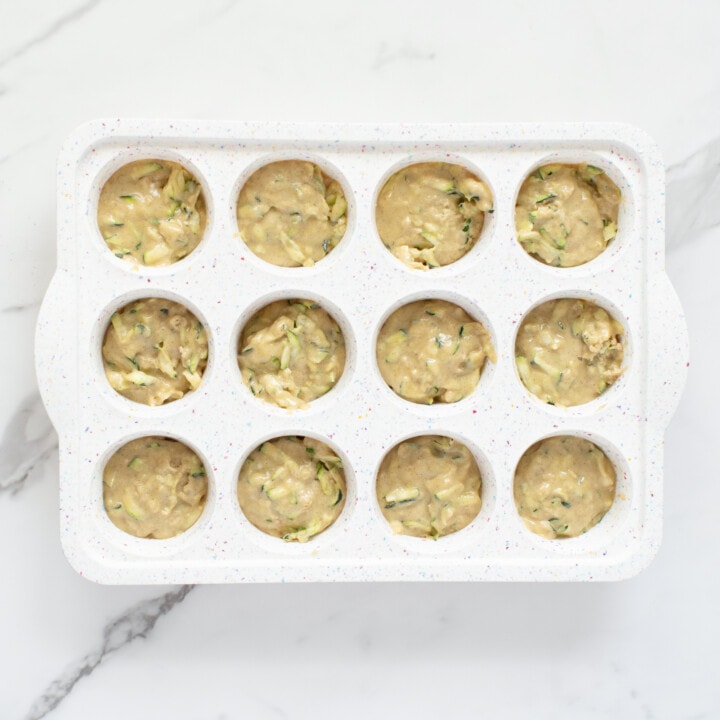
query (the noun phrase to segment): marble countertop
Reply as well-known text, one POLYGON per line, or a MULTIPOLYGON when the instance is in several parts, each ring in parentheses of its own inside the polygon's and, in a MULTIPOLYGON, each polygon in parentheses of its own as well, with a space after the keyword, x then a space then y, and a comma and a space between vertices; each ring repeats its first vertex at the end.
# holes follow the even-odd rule
POLYGON ((394 3, 208 1, 204 2, 42 2, 4 4, 0 36, 0 235, 4 258, 0 288, 0 332, 7 352, 0 415, 0 563, 5 574, 0 593, 0 719, 155 717, 276 719, 384 716, 538 718, 635 718, 685 720, 720 718, 720 679, 716 650, 720 643, 720 538, 713 519, 720 488, 709 449, 718 441, 720 383, 709 381, 719 344, 716 321, 706 317, 720 301, 720 103, 720 15, 715 2, 632 4, 615 0, 593 5, 563 0, 541 7, 529 1, 456 6, 405 0, 394 3), (33 366, 33 324, 55 265, 55 161, 62 139, 83 120, 107 116, 389 122, 616 120, 639 125, 658 141, 667 162, 668 271, 688 315, 692 362, 686 392, 666 434, 664 544, 652 565, 634 580, 605 584, 383 584, 108 587, 91 584, 72 571, 60 550, 57 505, 57 440, 39 400, 33 366))

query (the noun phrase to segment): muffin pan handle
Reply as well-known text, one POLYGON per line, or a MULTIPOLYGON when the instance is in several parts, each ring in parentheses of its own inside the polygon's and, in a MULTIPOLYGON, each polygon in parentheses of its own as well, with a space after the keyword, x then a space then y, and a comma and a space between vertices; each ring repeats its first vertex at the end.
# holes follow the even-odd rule
POLYGON ((69 389, 70 378, 64 373, 73 365, 73 355, 76 349, 73 345, 77 340, 77 333, 74 324, 75 314, 68 311, 66 300, 73 292, 73 283, 68 274, 58 270, 54 275, 44 297, 39 313, 36 326, 35 344, 36 372, 41 396, 48 414, 59 435, 63 429, 67 431, 68 420, 71 416, 67 409, 74 399, 69 389))
POLYGON ((655 309, 647 317, 648 327, 647 364, 648 418, 657 425, 665 427, 677 408, 685 386, 689 365, 689 342, 687 321, 679 299, 667 275, 659 274, 650 281, 648 287, 648 307, 655 309))

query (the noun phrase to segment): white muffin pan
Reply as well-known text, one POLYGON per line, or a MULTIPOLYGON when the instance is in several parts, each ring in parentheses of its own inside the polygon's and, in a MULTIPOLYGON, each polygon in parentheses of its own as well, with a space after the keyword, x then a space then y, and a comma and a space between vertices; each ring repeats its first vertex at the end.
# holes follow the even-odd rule
POLYGON ((660 544, 662 520, 663 434, 684 385, 688 352, 685 318, 664 270, 664 170, 657 147, 641 130, 617 124, 465 125, 314 125, 122 119, 94 121, 73 132, 60 152, 58 184, 58 267, 43 303, 37 327, 37 372, 42 396, 60 437, 60 529, 65 553, 79 574, 102 583, 210 583, 284 581, 437 580, 604 580, 631 577, 648 564, 660 544), (477 245, 458 263, 427 272, 407 269, 383 247, 373 223, 375 199, 386 178, 403 165, 428 160, 458 162, 477 172, 491 187, 495 202, 477 245), (474 394, 454 405, 419 406, 400 399, 383 383, 375 362, 375 338, 384 320, 399 304, 427 297, 441 297, 460 304, 488 327, 497 353, 497 363, 488 365, 474 394), (543 404, 521 385, 514 363, 515 332, 527 311, 547 298, 586 297, 607 308, 624 324, 628 351, 624 376, 600 398, 586 405, 564 409, 543 404), (313 160, 342 183, 349 202, 347 233, 337 248, 313 268, 279 268, 261 261, 242 243, 235 217, 237 195, 246 177, 266 162, 295 158, 313 160), (156 157, 179 161, 202 182, 209 218, 203 241, 187 258, 167 268, 137 268, 115 257, 101 238, 96 219, 98 195, 106 179, 125 162, 156 157), (304 410, 286 411, 256 399, 242 383, 235 355, 241 326, 255 310, 279 298, 312 298, 340 323, 349 349, 346 369, 338 386, 304 410), (199 390, 157 409, 131 402, 110 389, 103 371, 100 346, 111 313, 131 300, 151 296, 169 297, 188 306, 204 323, 210 339, 210 362, 199 390), (242 515, 235 491, 242 460, 263 440, 287 434, 309 435, 327 442, 344 460, 348 489, 346 506, 334 526, 305 544, 287 543, 258 531, 242 515), (555 161, 587 162, 605 169, 623 193, 617 236, 605 253, 584 266, 566 269, 547 267, 527 255, 514 236, 514 204, 521 182, 539 165, 555 161), (482 511, 466 529, 435 541, 394 535, 380 512, 375 495, 375 475, 385 453, 399 441, 419 434, 441 434, 458 438, 474 452, 483 474, 482 511), (205 463, 209 482, 208 504, 198 523, 171 540, 138 539, 111 524, 101 504, 103 465, 120 445, 143 434, 175 437, 193 448, 205 463), (567 433, 589 438, 605 451, 617 469, 617 498, 607 516, 586 534, 576 539, 546 540, 525 529, 513 501, 513 470, 524 451, 542 437, 567 433))

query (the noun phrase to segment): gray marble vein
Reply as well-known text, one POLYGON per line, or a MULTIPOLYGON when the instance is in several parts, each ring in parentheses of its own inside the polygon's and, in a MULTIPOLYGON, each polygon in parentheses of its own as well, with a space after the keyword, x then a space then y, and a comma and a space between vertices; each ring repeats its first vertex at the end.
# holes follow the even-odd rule
POLYGON ((138 638, 146 639, 154 628, 158 620, 183 601, 195 586, 186 585, 137 604, 110 622, 103 630, 102 642, 97 647, 67 669, 64 673, 51 683, 45 691, 33 704, 24 720, 38 720, 46 716, 58 706, 69 694, 80 680, 88 676, 111 654, 123 648, 138 638))
POLYGON ((36 468, 53 454, 58 445, 57 437, 38 394, 33 394, 21 403, 10 420, 0 441, 0 496, 4 494, 15 495, 23 489, 36 468))
POLYGON ((667 173, 667 245, 669 251, 678 246, 690 242, 706 230, 720 224, 720 136, 704 146, 684 160, 669 167, 667 173))
MULTIPOLYGON (((35 301, 28 303, 20 304, 16 304, 4 307, 0 310, 0 314, 16 314, 24 312, 35 309, 40 305, 40 301, 35 301)), ((0 157, 0 163, 3 161, 0 157)))
POLYGON ((85 15, 101 2, 101 0, 90 0, 80 6, 60 17, 47 28, 37 35, 31 38, 15 49, 0 59, 0 70, 14 60, 24 55, 33 48, 49 39, 55 35, 67 25, 79 19, 85 15))
POLYGON ((225 0, 215 11, 207 5, 203 8, 203 15, 202 24, 208 24, 214 22, 228 14, 232 10, 234 9, 238 2, 238 0, 225 0))
POLYGON ((404 60, 420 60, 431 61, 435 59, 435 53, 423 51, 408 45, 404 45, 396 49, 389 49, 386 43, 380 43, 376 57, 372 65, 372 69, 376 70, 391 64, 404 60))
POLYGON ((26 143, 1 156, 0 157, 0 165, 6 163, 17 156, 35 147, 44 141, 48 137, 45 135, 36 138, 26 143))

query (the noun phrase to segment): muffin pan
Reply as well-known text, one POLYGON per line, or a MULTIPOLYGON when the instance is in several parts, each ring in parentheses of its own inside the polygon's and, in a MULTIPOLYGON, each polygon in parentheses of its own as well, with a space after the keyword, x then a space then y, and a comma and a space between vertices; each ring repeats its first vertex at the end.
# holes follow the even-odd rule
POLYGON ((633 576, 649 563, 660 544, 662 523, 663 433, 683 389, 688 352, 685 318, 664 270, 664 173, 657 146, 640 130, 616 124, 470 125, 310 125, 205 121, 183 122, 122 119, 90 122, 71 134, 60 153, 58 184, 58 267, 42 306, 37 326, 36 361, 40 391, 60 439, 60 509, 62 544, 69 561, 82 576, 103 583, 163 583, 376 580, 610 580, 633 576), (494 207, 474 248, 454 264, 426 271, 408 269, 381 244, 374 223, 375 199, 387 178, 405 164, 441 160, 466 165, 493 189, 494 207), (608 309, 625 328, 625 373, 604 395, 584 405, 563 409, 544 404, 522 387, 514 362, 515 332, 531 307, 555 297, 585 297, 608 309), (462 306, 489 330, 498 362, 488 362, 475 392, 457 403, 422 406, 402 400, 383 382, 374 359, 378 330, 393 310, 412 300, 440 297, 462 306), (348 231, 335 249, 313 267, 285 268, 267 264, 246 248, 236 225, 236 201, 243 183, 256 168, 279 159, 310 159, 341 183, 348 201, 348 231), (170 267, 135 267, 111 254, 97 227, 97 202, 102 185, 121 165, 142 158, 163 158, 180 162, 202 183, 208 216, 203 240, 192 253, 170 267), (347 351, 345 370, 335 388, 303 409, 289 411, 258 400, 242 382, 236 358, 239 333, 249 317, 262 306, 280 298, 313 298, 335 318, 344 333, 347 351), (102 368, 101 344, 111 313, 136 298, 167 297, 188 307, 204 324, 209 338, 209 361, 199 388, 174 402, 155 408, 132 402, 110 388, 102 368), (241 513, 235 485, 244 459, 264 440, 283 435, 306 435, 327 443, 344 461, 347 489, 345 508, 333 526, 306 543, 287 543, 258 531, 241 513), (530 172, 548 162, 586 162, 604 169, 623 192, 617 236, 602 255, 574 269, 548 267, 529 257, 515 238, 514 205, 519 187, 530 172), (404 438, 426 434, 456 437, 474 453, 482 474, 482 509, 470 526, 434 541, 393 534, 376 503, 375 478, 384 454, 404 438), (196 452, 205 464, 209 483, 207 504, 201 518, 188 531, 168 540, 138 539, 112 525, 102 505, 102 471, 107 460, 124 442, 149 434, 179 439, 196 452), (580 538, 544 540, 525 528, 513 501, 513 471, 526 449, 544 436, 574 434, 596 443, 616 466, 616 501, 603 520, 580 538))

